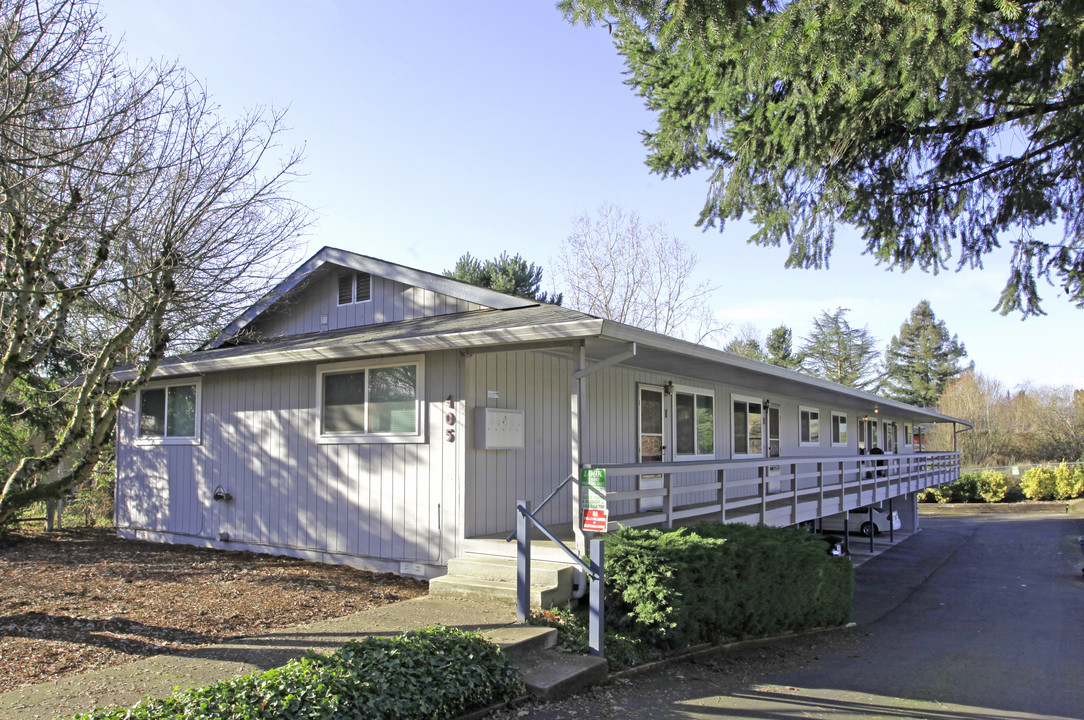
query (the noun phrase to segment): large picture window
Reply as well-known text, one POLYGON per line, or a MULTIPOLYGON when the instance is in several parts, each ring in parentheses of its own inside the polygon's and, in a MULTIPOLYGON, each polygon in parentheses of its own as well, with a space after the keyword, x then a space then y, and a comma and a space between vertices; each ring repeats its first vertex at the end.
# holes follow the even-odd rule
POLYGON ((678 390, 674 392, 675 417, 674 421, 675 433, 675 454, 678 459, 701 458, 714 458, 714 398, 712 394, 691 390, 678 390))
POLYGON ((423 360, 419 357, 394 361, 341 363, 321 367, 318 371, 318 388, 320 419, 319 443, 399 442, 423 442, 423 360))
POLYGON ((799 412, 799 445, 807 447, 819 446, 820 442, 819 427, 819 410, 807 407, 800 407, 799 412))
POLYGON ((192 444, 199 441, 200 426, 201 382, 189 379, 172 383, 155 383, 144 388, 139 392, 137 425, 139 442, 151 444, 192 444))
POLYGON ((762 421, 763 407, 762 401, 750 398, 734 395, 732 399, 733 457, 758 457, 763 456, 763 425, 762 421))

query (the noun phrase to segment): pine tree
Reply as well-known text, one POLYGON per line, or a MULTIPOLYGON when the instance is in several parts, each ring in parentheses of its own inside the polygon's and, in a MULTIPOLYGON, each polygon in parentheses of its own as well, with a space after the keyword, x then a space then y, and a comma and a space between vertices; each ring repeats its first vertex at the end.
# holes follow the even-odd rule
POLYGON ((765 347, 766 361, 771 364, 793 370, 801 369, 803 359, 802 355, 794 353, 793 349, 792 330, 785 325, 781 325, 770 331, 765 347))
POLYGON ((747 216, 758 226, 750 241, 765 246, 789 245, 788 267, 826 266, 837 228, 849 224, 861 230, 865 252, 888 266, 939 272, 953 265, 979 267, 1007 235, 1017 236, 998 308, 1002 313, 1041 314, 1038 282, 1046 278, 1084 308, 1084 134, 1080 130, 1084 103, 1083 28, 1081 2, 990 0, 795 0, 768 2, 761 0, 561 0, 559 6, 570 21, 603 25, 626 63, 627 84, 643 99, 657 125, 643 133, 650 170, 667 178, 696 173, 711 183, 699 222, 709 227, 747 216), (1030 230, 1058 222, 1065 236, 1049 242, 1030 230))
POLYGON ((869 332, 867 327, 855 328, 848 323, 846 315, 850 310, 838 307, 833 313, 823 311, 814 319, 812 333, 805 339, 802 351, 804 369, 812 374, 834 382, 864 390, 875 391, 880 381, 879 362, 880 354, 876 346, 876 340, 869 332))
POLYGON ((883 390, 886 396, 926 408, 936 405, 949 382, 963 372, 959 362, 966 354, 964 345, 959 343, 956 335, 950 336, 944 322, 937 319, 928 302, 923 299, 911 312, 908 320, 901 325, 899 333, 891 339, 885 354, 886 377, 883 390))
POLYGON ((543 269, 533 263, 528 264, 518 253, 510 258, 506 252, 493 260, 481 261, 467 253, 459 258, 454 269, 443 272, 445 276, 468 283, 525 298, 555 305, 561 305, 563 298, 562 293, 550 294, 540 290, 543 269))

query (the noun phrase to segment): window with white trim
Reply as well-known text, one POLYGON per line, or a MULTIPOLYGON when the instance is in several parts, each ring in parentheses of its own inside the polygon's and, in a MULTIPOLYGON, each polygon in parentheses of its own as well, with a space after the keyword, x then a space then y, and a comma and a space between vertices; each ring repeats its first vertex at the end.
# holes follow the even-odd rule
POLYGON ((678 388, 674 390, 674 429, 675 457, 679 459, 714 458, 714 394, 698 390, 678 388))
POLYGON ((340 306, 369 301, 371 297, 371 277, 369 273, 360 271, 341 274, 338 279, 338 305, 340 306))
POLYGON ((820 442, 819 429, 819 410, 807 407, 799 407, 799 445, 806 447, 819 446, 820 442))
POLYGON ((847 435, 848 431, 847 424, 848 418, 846 414, 840 412, 832 411, 831 416, 832 427, 831 432, 831 442, 833 447, 842 447, 847 445, 847 435))
POLYGON ((424 362, 421 356, 391 360, 338 363, 319 367, 317 371, 317 390, 319 417, 318 444, 348 443, 404 443, 424 441, 424 362))
POLYGON ((201 382, 198 378, 166 383, 152 383, 140 390, 137 405, 137 442, 145 444, 197 444, 200 438, 201 382))
POLYGON ((883 448, 886 453, 894 453, 898 451, 897 438, 897 428, 896 423, 892 422, 882 422, 883 430, 883 440, 884 438, 883 448))
POLYGON ((736 395, 732 395, 732 423, 733 433, 732 456, 736 458, 743 457, 763 457, 763 402, 758 399, 736 395))

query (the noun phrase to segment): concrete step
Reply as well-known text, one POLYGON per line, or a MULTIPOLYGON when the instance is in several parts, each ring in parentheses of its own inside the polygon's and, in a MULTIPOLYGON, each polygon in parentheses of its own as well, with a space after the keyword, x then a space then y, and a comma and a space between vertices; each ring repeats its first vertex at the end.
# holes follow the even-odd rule
POLYGON ((530 693, 536 697, 548 701, 564 697, 590 686, 604 683, 608 676, 608 667, 605 659, 595 656, 574 654, 551 649, 547 649, 526 654, 511 661, 519 670, 530 693))
POLYGON ((556 628, 518 624, 513 626, 507 626, 482 632, 486 639, 498 645, 505 656, 511 660, 515 661, 525 656, 551 649, 557 644, 558 634, 556 628))
MULTIPOLYGON (((465 555, 450 560, 448 564, 448 574, 453 575, 511 582, 517 582, 517 565, 515 561, 505 558, 465 555)), ((566 586, 571 587, 574 571, 570 565, 547 562, 531 562, 531 585, 559 587, 566 586)))
MULTIPOLYGON (((516 601, 517 589, 515 582, 510 582, 460 576, 446 575, 429 580, 429 595, 439 597, 459 597, 486 600, 497 600, 506 601, 513 605, 516 601)), ((571 597, 570 593, 559 588, 531 586, 531 606, 544 609, 567 605, 571 597)))

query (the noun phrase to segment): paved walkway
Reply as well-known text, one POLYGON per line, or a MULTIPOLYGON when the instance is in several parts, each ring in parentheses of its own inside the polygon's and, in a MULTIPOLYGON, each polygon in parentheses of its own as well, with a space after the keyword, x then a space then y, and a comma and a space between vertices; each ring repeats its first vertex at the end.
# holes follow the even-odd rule
POLYGON ((408 630, 438 624, 481 632, 493 641, 502 644, 514 642, 538 629, 516 625, 514 608, 506 603, 498 604, 443 598, 424 597, 395 603, 341 618, 279 630, 267 635, 204 647, 178 655, 156 656, 130 663, 0 694, 0 719, 13 720, 64 718, 107 705, 132 706, 145 696, 166 696, 176 687, 186 688, 206 685, 221 679, 280 666, 309 650, 330 651, 349 641, 368 636, 396 635, 408 630))

